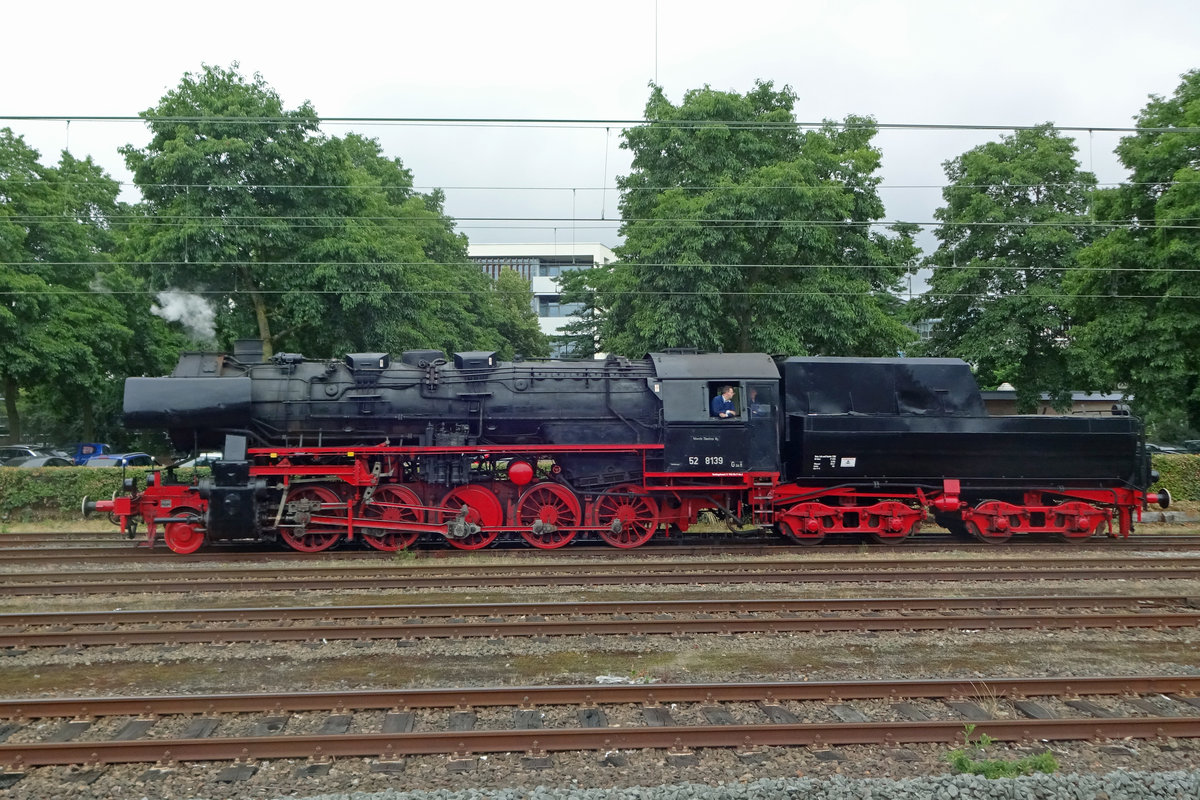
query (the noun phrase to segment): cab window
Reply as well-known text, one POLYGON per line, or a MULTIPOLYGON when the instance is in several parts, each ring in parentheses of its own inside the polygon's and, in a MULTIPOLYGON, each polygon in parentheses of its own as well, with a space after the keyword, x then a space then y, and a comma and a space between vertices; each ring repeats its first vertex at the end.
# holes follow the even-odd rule
POLYGON ((751 420, 758 419, 774 419, 777 412, 778 401, 776 384, 770 383, 752 383, 747 385, 746 391, 747 395, 747 415, 751 420))
POLYGON ((704 407, 709 418, 718 419, 739 419, 744 417, 743 396, 740 385, 734 382, 726 381, 709 381, 704 399, 704 407), (720 417, 717 412, 722 409, 732 410, 732 416, 720 417), (729 389, 733 392, 728 398, 728 404, 724 400, 729 389))

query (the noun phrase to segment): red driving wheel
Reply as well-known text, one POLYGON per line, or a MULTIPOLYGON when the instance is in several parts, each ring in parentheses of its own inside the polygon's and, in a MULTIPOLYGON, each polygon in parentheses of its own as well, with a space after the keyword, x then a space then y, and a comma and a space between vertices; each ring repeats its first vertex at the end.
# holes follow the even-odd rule
POLYGON ((550 482, 543 482, 530 487, 521 497, 517 505, 518 524, 528 529, 521 531, 522 537, 533 546, 543 549, 552 549, 564 546, 574 538, 582 516, 580 504, 574 493, 562 485, 550 482))
POLYGON ((202 517, 198 510, 188 507, 179 507, 171 511, 171 517, 186 517, 194 515, 196 521, 176 521, 165 523, 164 540, 169 548, 176 553, 185 554, 195 553, 203 544, 205 537, 205 528, 201 521, 202 517))
POLYGON ((613 487, 602 494, 595 504, 595 516, 601 538, 612 546, 620 548, 633 548, 645 543, 652 537, 658 526, 659 521, 657 505, 642 488, 631 484, 624 484, 613 487))
POLYGON ((287 497, 287 504, 297 503, 300 509, 293 514, 297 524, 281 528, 280 537, 292 549, 302 552, 319 552, 330 548, 340 539, 345 527, 336 527, 325 523, 313 524, 308 521, 314 516, 345 516, 345 510, 343 502, 336 492, 329 487, 317 485, 302 485, 291 490, 287 497))
POLYGON ((446 494, 440 506, 444 509, 442 518, 449 526, 451 533, 446 539, 453 547, 466 550, 480 549, 494 542, 499 532, 496 528, 503 524, 503 508, 499 500, 491 490, 479 485, 458 486, 446 494), (457 526, 473 526, 479 530, 461 535, 452 535, 457 526))
POLYGON ((405 531, 379 528, 375 529, 369 527, 369 520, 381 520, 393 523, 423 523, 424 512, 418 508, 421 504, 419 497, 411 489, 401 486, 385 485, 377 487, 369 503, 364 505, 362 511, 363 524, 361 535, 364 542, 371 547, 381 551, 392 552, 404 549, 415 543, 421 534, 417 531, 405 531))

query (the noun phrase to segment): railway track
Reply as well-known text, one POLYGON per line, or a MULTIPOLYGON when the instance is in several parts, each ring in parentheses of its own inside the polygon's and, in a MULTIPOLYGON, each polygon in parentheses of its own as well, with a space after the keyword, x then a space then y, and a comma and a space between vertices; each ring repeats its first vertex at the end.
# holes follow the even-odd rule
POLYGON ((0 596, 59 595, 114 593, 259 591, 264 590, 393 590, 430 588, 570 586, 612 586, 644 584, 843 583, 1068 580, 1194 580, 1200 577, 1200 557, 1127 558, 1001 559, 843 560, 814 558, 708 562, 664 560, 584 563, 574 560, 528 564, 476 564, 421 562, 375 561, 367 565, 329 563, 303 567, 260 567, 32 572, 5 572, 0 596))
POLYGON ((338 757, 366 757, 383 770, 413 755, 442 755, 465 762, 487 753, 520 753, 531 768, 545 767, 555 751, 596 751, 606 758, 628 749, 666 748, 668 759, 696 759, 694 748, 730 748, 751 761, 767 746, 804 746, 825 749, 858 743, 888 748, 908 742, 963 743, 966 723, 997 741, 1200 738, 1200 677, 1116 677, 1103 678, 570 686, 109 698, 37 698, 0 701, 0 761, 7 786, 19 781, 24 770, 40 766, 144 763, 162 771, 186 761, 236 761, 230 769, 253 770, 250 759, 308 759, 300 770, 311 771, 338 757))
POLYGON ((1046 597, 728 600, 422 605, 383 606, 21 613, 0 615, 0 647, 13 652, 39 647, 64 647, 292 642, 401 640, 600 635, 699 635, 712 634, 984 630, 1171 629, 1200 627, 1200 613, 1184 597, 1046 597))
MULTIPOLYGON (((45 564, 109 562, 124 563, 151 563, 161 561, 177 564, 215 563, 272 563, 394 560, 397 554, 370 550, 344 549, 312 553, 255 548, 211 549, 188 555, 177 554, 163 547, 151 549, 125 543, 113 546, 83 544, 67 547, 46 544, 37 547, 5 548, 0 544, 0 564, 45 564)), ((617 551, 610 547, 575 546, 564 552, 578 558, 663 558, 678 557, 779 555, 798 552, 796 546, 786 543, 714 544, 675 544, 658 547, 642 547, 635 552, 617 551)), ((1087 543, 1070 544, 1048 541, 1006 544, 1003 549, 1005 555, 1033 552, 1052 554, 1078 553, 1082 550, 1099 552, 1153 549, 1168 552, 1200 552, 1200 537, 1172 536, 1123 540, 1096 539, 1087 543)), ((969 551, 977 546, 967 542, 942 540, 913 542, 902 545, 858 544, 825 544, 810 552, 822 556, 869 552, 923 552, 941 553, 969 551)), ((479 552, 447 549, 411 550, 413 560, 479 558, 479 552)), ((491 551, 504 557, 546 557, 546 551, 527 546, 491 551)))
MULTIPOLYGON (((234 560, 295 560, 395 558, 395 554, 369 549, 340 548, 311 554, 261 546, 209 548, 188 556, 172 552, 161 541, 156 548, 145 547, 141 539, 130 541, 113 533, 90 531, 0 535, 0 562, 61 562, 64 547, 79 559, 143 561, 165 559, 179 563, 234 560)), ((992 551, 998 546, 959 539, 949 534, 922 534, 897 544, 882 544, 845 537, 831 538, 810 550, 775 535, 690 535, 673 538, 659 537, 632 551, 620 551, 604 544, 574 543, 561 552, 584 557, 602 557, 640 555, 748 555, 769 553, 810 552, 825 554, 870 551, 934 551, 983 549, 992 551)), ((1024 550, 1074 552, 1084 549, 1131 549, 1152 548, 1177 551, 1200 550, 1200 535, 1177 534, 1173 535, 1136 535, 1127 539, 1098 536, 1069 543, 1055 537, 1033 537, 1003 544, 1002 552, 1010 553, 1024 550)), ((415 548, 405 554, 415 559, 478 556, 481 551, 463 551, 448 546, 415 548)), ((500 542, 486 551, 510 555, 545 556, 547 551, 531 547, 522 539, 500 542)))

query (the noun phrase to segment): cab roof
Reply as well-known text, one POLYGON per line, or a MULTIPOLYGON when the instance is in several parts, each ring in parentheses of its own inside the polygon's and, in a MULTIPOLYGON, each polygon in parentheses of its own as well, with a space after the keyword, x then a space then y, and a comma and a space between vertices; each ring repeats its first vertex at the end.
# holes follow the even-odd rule
POLYGON ((780 373, 773 359, 765 353, 650 353, 649 357, 659 378, 666 379, 739 380, 748 379, 779 380, 780 373))

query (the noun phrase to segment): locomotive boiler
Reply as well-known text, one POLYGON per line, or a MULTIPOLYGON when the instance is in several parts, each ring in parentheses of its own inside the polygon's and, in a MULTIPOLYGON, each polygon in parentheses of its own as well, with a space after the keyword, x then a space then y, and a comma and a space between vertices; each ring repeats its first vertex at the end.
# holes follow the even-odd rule
POLYGON ((282 353, 264 361, 260 349, 243 344, 233 353, 184 353, 170 376, 127 379, 124 418, 129 427, 165 430, 179 449, 225 448, 208 479, 187 478, 168 468, 110 501, 85 502, 85 510, 108 511, 130 534, 142 523, 152 545, 160 532, 169 548, 189 553, 206 543, 273 540, 306 552, 358 541, 385 551, 409 547, 422 538, 466 549, 484 548, 501 536, 518 536, 537 548, 557 548, 584 534, 621 548, 639 546, 660 531, 682 534, 707 510, 739 530, 774 530, 799 543, 817 543, 832 533, 901 542, 932 516, 946 528, 996 543, 1017 534, 1043 532, 1078 541, 1102 530, 1127 536, 1147 502, 1169 503, 1168 494, 1147 492, 1153 480, 1139 422, 1131 417, 988 416, 968 365, 956 359, 773 358, 763 354, 653 353, 642 359, 501 362, 490 352, 360 353, 323 361, 282 353), (732 388, 734 413, 723 419, 712 414, 710 400, 732 388))

